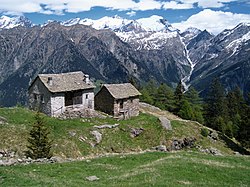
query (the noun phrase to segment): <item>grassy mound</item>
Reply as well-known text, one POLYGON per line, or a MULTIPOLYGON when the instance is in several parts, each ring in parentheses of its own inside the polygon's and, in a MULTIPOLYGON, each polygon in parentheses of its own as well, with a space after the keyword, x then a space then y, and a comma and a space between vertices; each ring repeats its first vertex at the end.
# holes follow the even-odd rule
MULTIPOLYGON (((83 157, 87 155, 96 155, 104 153, 120 153, 142 151, 158 145, 170 145, 172 140, 177 139, 181 139, 187 137, 193 137, 197 140, 196 143, 204 148, 215 148, 224 154, 232 154, 233 152, 226 144, 224 140, 212 141, 207 137, 202 136, 201 133, 203 126, 195 122, 186 121, 173 117, 169 117, 167 114, 163 115, 170 118, 173 129, 171 132, 163 129, 157 116, 158 115, 147 114, 151 112, 144 111, 137 117, 135 117, 128 120, 120 121, 111 118, 103 119, 91 118, 93 119, 83 119, 61 120, 44 116, 47 125, 50 130, 51 134, 50 138, 53 140, 53 151, 54 155, 66 158, 76 158, 83 157), (91 131, 97 131, 102 134, 102 139, 100 143, 96 145, 96 140, 91 131), (115 124, 119 124, 119 126, 111 129, 107 128, 103 129, 98 129, 94 127, 105 124, 113 125, 115 124), (142 133, 135 137, 130 136, 133 129, 143 129, 142 133)), ((20 156, 23 156, 23 154, 26 149, 27 140, 34 118, 35 113, 25 108, 16 107, 14 108, 0 108, 0 116, 6 120, 5 123, 0 125, 0 135, 1 139, 0 144, 1 149, 6 150, 11 150, 15 152, 20 156)))

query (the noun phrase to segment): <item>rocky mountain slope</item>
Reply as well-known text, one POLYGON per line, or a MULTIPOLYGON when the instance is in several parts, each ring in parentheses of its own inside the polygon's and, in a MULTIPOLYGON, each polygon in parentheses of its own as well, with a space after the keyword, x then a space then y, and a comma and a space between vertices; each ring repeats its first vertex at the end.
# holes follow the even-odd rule
POLYGON ((241 24, 231 30, 226 30, 216 36, 214 36, 206 31, 201 31, 195 28, 191 28, 182 33, 173 27, 163 18, 159 16, 153 16, 136 20, 128 20, 116 16, 114 17, 105 17, 98 20, 82 19, 77 18, 63 22, 50 22, 40 26, 34 26, 28 19, 21 17, 14 18, 0 17, 0 105, 7 106, 11 106, 19 103, 26 104, 27 89, 30 81, 39 73, 56 73, 80 70, 89 74, 95 80, 101 80, 107 82, 122 82, 127 81, 129 77, 132 77, 142 84, 152 78, 158 81, 167 83, 171 86, 175 86, 181 78, 187 89, 191 85, 196 87, 200 91, 205 91, 207 88, 207 84, 212 78, 216 76, 220 77, 227 89, 231 89, 237 85, 241 87, 245 93, 250 92, 250 80, 249 43, 250 24, 241 24))

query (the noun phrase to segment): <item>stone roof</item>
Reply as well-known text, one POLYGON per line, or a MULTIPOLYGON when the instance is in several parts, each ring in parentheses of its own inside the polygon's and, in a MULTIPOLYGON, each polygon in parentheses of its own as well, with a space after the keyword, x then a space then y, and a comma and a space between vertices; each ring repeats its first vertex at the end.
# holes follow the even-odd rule
POLYGON ((91 81, 88 83, 85 82, 85 76, 89 76, 82 73, 84 72, 78 71, 76 72, 65 73, 57 74, 40 74, 36 77, 39 78, 48 90, 53 93, 62 92, 72 91, 79 90, 90 89, 95 88, 95 87, 91 81))
POLYGON ((104 84, 103 86, 107 88, 107 89, 110 93, 115 99, 121 99, 137 96, 141 95, 141 93, 130 83, 125 83, 121 84, 104 84))

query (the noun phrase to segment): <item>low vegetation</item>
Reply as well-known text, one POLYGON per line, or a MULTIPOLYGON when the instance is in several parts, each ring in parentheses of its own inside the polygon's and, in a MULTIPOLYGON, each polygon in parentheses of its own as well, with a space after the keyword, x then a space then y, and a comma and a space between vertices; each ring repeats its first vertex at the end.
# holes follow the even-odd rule
POLYGON ((13 186, 186 186, 249 186, 250 182, 250 158, 242 156, 238 157, 234 156, 214 156, 197 153, 191 151, 187 152, 166 153, 148 153, 131 155, 123 155, 99 158, 85 160, 66 163, 44 164, 19 165, 8 167, 0 167, 0 184, 2 187, 13 186), (92 181, 86 180, 90 176, 95 176, 100 180, 92 181))
MULTIPOLYGON (((202 131, 205 127, 196 122, 188 121, 183 120, 166 111, 156 110, 152 110, 147 107, 141 110, 146 113, 142 113, 137 117, 132 118, 128 120, 118 121, 112 118, 100 119, 95 118, 89 119, 74 119, 62 120, 48 117, 43 115, 44 122, 50 133, 48 138, 53 140, 52 149, 53 155, 65 158, 80 158, 89 155, 96 155, 108 153, 125 153, 143 151, 159 145, 171 146, 171 142, 174 140, 180 140, 186 138, 192 138, 196 140, 195 145, 205 149, 216 148, 223 154, 232 154, 239 149, 232 150, 228 143, 220 138, 217 140, 212 140, 211 137, 202 135, 202 131), (164 116, 170 119, 173 130, 167 130, 162 127, 158 116, 164 116), (93 134, 93 131, 98 131, 102 136, 101 142, 97 142, 96 138, 93 134), (96 128, 96 126, 107 125, 118 125, 117 127, 100 129, 96 128), (142 132, 135 136, 131 132, 140 130, 142 132)), ((25 108, 17 107, 12 108, 0 108, 1 117, 5 119, 5 123, 0 125, 0 138, 1 136, 0 146, 2 150, 10 150, 15 152, 20 157, 24 157, 27 149, 29 134, 33 125, 36 121, 34 117, 36 113, 25 108)), ((231 139, 227 138, 231 142, 236 145, 231 139)), ((213 131, 207 129, 207 131, 211 133, 213 131)))
MULTIPOLYGON (((95 118, 89 119, 75 119, 63 120, 52 118, 42 115, 42 121, 49 131, 48 138, 53 140, 52 147, 53 156, 61 157, 66 159, 62 162, 50 164, 43 164, 35 163, 27 165, 23 164, 8 166, 0 166, 0 186, 95 186, 181 186, 185 185, 198 186, 248 186, 250 183, 250 161, 248 156, 235 156, 231 146, 229 146, 228 141, 234 145, 238 145, 229 138, 225 139, 219 134, 217 139, 211 139, 211 129, 205 127, 198 123, 182 119, 166 111, 161 110, 151 106, 146 105, 140 109, 142 111, 139 116, 128 120, 118 121, 112 118, 100 119, 95 118), (196 140, 195 146, 184 151, 172 152, 144 152, 155 146, 162 145, 171 146, 171 141, 181 139, 191 137, 196 140), (158 117, 163 116, 171 120, 172 130, 167 130, 163 128, 158 117), (200 150, 208 150, 212 148, 218 151, 222 156, 214 156, 208 152, 201 153, 200 150), (102 140, 98 143, 92 132, 97 131, 102 134, 102 140), (141 133, 136 136, 132 136, 133 129, 141 130, 141 133), (113 128, 106 128, 100 129, 95 126, 113 125, 113 128), (96 176, 96 181, 90 181, 86 178, 90 176, 96 176), (75 160, 68 163, 66 158, 75 160)), ((14 151, 20 157, 24 157, 31 131, 39 120, 35 119, 36 113, 21 107, 15 107, 11 108, 0 108, 0 135, 1 139, 0 144, 1 149, 14 151)))

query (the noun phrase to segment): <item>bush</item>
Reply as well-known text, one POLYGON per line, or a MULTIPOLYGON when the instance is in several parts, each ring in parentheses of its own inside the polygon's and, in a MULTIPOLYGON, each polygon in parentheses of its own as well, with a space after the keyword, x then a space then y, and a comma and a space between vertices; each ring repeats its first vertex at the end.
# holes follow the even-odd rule
POLYGON ((202 128, 201 131, 201 135, 205 137, 207 137, 209 134, 209 130, 205 128, 202 128))

